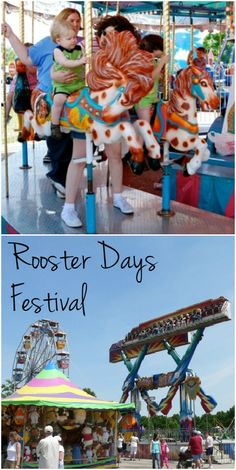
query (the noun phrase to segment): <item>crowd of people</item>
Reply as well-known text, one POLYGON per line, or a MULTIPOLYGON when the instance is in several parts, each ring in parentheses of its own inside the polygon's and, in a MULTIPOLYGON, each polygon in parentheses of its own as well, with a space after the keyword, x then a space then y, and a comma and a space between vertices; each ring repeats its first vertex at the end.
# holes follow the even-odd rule
MULTIPOLYGON (((44 428, 44 437, 40 439, 36 448, 37 464, 38 468, 45 469, 60 469, 64 468, 64 449, 62 439, 60 435, 53 435, 53 427, 47 424, 44 428)), ((189 440, 188 447, 180 448, 180 455, 179 459, 180 469, 184 461, 191 457, 193 468, 203 468, 204 456, 209 468, 212 468, 213 452, 213 447, 214 441, 210 432, 206 432, 205 442, 200 431, 193 430, 189 440)), ((150 453, 152 464, 152 468, 170 468, 169 460, 170 450, 167 442, 164 436, 160 436, 155 431, 150 441, 150 453)), ((23 443, 22 438, 16 431, 10 431, 9 435, 9 439, 6 445, 6 451, 5 460, 3 463, 3 468, 20 468, 21 464, 23 443)), ((116 447, 117 459, 118 465, 121 461, 121 457, 135 461, 139 457, 139 453, 138 449, 140 442, 137 432, 133 432, 128 441, 120 431, 117 436, 116 447), (129 451, 127 445, 127 444, 129 444, 129 451)), ((89 463, 89 454, 90 448, 88 448, 88 455, 86 454, 89 463)))
MULTIPOLYGON (((152 461, 152 468, 160 468, 169 468, 169 448, 166 441, 165 437, 159 437, 158 433, 154 433, 152 438, 150 442, 150 453, 152 461)), ((117 444, 118 464, 121 460, 121 457, 125 457, 128 459, 135 461, 138 456, 138 452, 139 438, 137 432, 134 432, 131 436, 129 442, 130 446, 130 450, 131 451, 127 452, 127 443, 122 433, 118 433, 117 444)))
POLYGON ((175 317, 160 321, 156 321, 152 326, 139 330, 137 329, 127 334, 124 341, 127 342, 136 340, 140 340, 161 334, 170 332, 174 330, 182 329, 185 327, 195 324, 200 320, 208 318, 213 315, 220 313, 224 302, 223 301, 218 304, 207 305, 206 307, 198 308, 194 309, 188 313, 179 314, 175 317))
POLYGON ((201 432, 196 430, 193 430, 192 435, 189 441, 189 446, 188 448, 191 454, 193 462, 194 468, 199 468, 203 467, 203 459, 204 447, 205 447, 206 456, 209 467, 210 468, 212 468, 213 445, 213 438, 209 432, 206 432, 206 434, 205 445, 204 445, 204 441, 201 432))

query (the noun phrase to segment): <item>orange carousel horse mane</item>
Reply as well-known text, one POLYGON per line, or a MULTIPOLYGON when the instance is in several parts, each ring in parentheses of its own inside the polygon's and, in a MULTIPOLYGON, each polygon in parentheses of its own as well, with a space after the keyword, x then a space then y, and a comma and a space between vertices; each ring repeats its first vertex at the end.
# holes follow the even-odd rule
POLYGON ((152 56, 149 52, 141 51, 138 47, 136 38, 129 31, 125 31, 118 33, 106 34, 106 42, 102 47, 94 56, 92 60, 92 68, 87 75, 87 82, 91 91, 100 91, 108 88, 112 86, 114 81, 127 81, 126 89, 121 103, 126 107, 131 106, 136 103, 152 89, 153 85, 153 80, 152 76, 153 70, 153 61, 152 56), (117 39, 119 34, 119 42, 117 39))

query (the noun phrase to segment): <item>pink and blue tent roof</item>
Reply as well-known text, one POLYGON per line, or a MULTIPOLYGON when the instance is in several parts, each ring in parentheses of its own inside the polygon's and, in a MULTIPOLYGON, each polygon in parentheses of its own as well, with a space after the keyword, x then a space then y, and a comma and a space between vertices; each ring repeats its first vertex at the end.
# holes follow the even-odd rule
POLYGON ((2 400, 2 405, 25 405, 46 406, 98 410, 112 410, 125 411, 135 409, 135 404, 126 404, 110 401, 102 400, 90 395, 71 382, 60 370, 56 368, 54 364, 50 363, 36 376, 32 379, 24 386, 8 397, 2 400))

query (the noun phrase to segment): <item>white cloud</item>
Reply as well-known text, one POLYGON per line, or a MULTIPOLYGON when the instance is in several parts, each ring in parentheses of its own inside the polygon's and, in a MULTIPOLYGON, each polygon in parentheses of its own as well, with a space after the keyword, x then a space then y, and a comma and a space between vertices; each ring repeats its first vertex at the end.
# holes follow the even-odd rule
POLYGON ((188 55, 189 51, 190 50, 180 48, 175 55, 175 60, 187 60, 188 55))
POLYGON ((205 37, 208 33, 208 31, 198 31, 194 33, 194 41, 195 39, 197 40, 203 42, 203 41, 205 37))

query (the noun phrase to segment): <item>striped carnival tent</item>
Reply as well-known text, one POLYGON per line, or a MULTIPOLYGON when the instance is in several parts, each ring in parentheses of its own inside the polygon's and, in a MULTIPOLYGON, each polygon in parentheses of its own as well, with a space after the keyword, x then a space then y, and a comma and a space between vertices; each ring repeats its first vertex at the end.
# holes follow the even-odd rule
MULTIPOLYGON (((22 432, 23 440, 23 450, 22 455, 25 455, 24 450, 26 445, 31 452, 33 448, 29 442, 29 428, 27 424, 27 412, 32 407, 40 407, 40 413, 48 415, 44 407, 48 407, 48 413, 53 408, 65 408, 76 413, 88 413, 96 419, 96 415, 105 416, 109 423, 114 422, 110 425, 114 430, 114 442, 116 442, 117 436, 117 428, 120 412, 132 411, 135 407, 134 403, 125 404, 112 401, 102 400, 87 393, 69 380, 51 361, 45 368, 25 385, 21 388, 16 390, 13 394, 2 400, 2 407, 10 405, 16 406, 16 415, 19 408, 22 421, 22 428, 18 433, 22 432), (109 422, 108 414, 114 415, 109 422)), ((61 425, 57 430, 58 423, 53 422, 54 432, 61 433, 63 438, 66 435, 69 440, 65 448, 65 468, 88 468, 87 460, 83 461, 83 458, 79 439, 75 444, 74 438, 78 437, 78 433, 80 428, 75 425, 61 425)), ((109 455, 103 453, 99 455, 95 453, 96 456, 93 461, 89 464, 89 468, 117 468, 116 446, 112 446, 109 455)), ((25 456, 23 459, 22 468, 36 468, 38 462, 32 461, 32 453, 29 462, 25 456)), ((50 424, 50 418, 41 415, 42 419, 41 425, 50 424)), ((92 431, 88 423, 82 430, 86 431, 89 436, 92 431)), ((101 452, 101 447, 106 452, 105 444, 99 447, 101 452)), ((31 438, 35 440, 33 432, 31 438)))
POLYGON ((71 382, 53 363, 49 363, 40 373, 21 388, 17 390, 10 396, 2 400, 2 405, 18 405, 27 405, 44 406, 93 410, 108 410, 127 411, 135 408, 134 403, 126 404, 110 401, 102 400, 90 395, 71 382))

